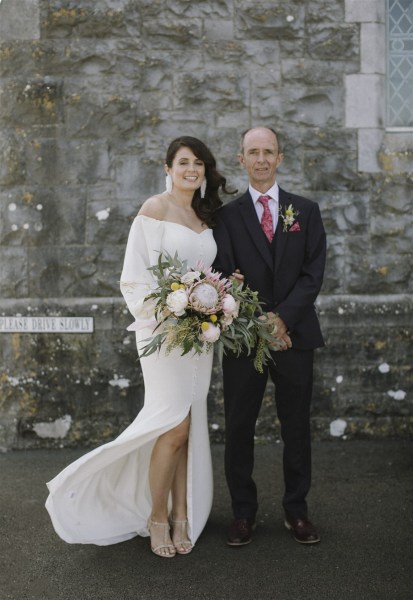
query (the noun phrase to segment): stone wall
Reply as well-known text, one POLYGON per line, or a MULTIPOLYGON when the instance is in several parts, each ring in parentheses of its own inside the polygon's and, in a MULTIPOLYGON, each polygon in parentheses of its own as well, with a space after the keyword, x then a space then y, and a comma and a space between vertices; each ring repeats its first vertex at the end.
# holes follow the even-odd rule
MULTIPOLYGON (((278 174, 281 186, 319 201, 328 234, 328 263, 319 311, 328 346, 317 353, 313 421, 314 436, 409 436, 413 430, 412 391, 412 179, 413 133, 387 134, 383 120, 384 64, 365 58, 383 42, 384 1, 326 0, 293 1, 211 0, 207 2, 144 0, 88 0, 81 2, 34 0, 1 0, 0 5, 0 316, 94 316, 94 334, 0 332, 2 367, 0 375, 0 446, 7 448, 97 444, 112 438, 129 423, 141 406, 144 392, 132 336, 124 330, 130 321, 118 285, 129 227, 142 201, 164 186, 163 161, 167 143, 179 134, 195 134, 209 145, 232 186, 243 189, 247 181, 235 158, 241 130, 260 123, 278 129, 286 158, 278 174)), ((221 441, 224 429, 220 372, 217 361, 209 398, 211 439, 221 441)), ((270 383, 257 429, 259 439, 279 437, 270 383)))

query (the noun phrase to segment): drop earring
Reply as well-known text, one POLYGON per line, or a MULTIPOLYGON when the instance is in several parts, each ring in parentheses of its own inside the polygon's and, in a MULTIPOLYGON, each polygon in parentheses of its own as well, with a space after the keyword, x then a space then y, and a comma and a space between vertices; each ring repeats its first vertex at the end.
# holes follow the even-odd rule
POLYGON ((206 178, 204 178, 200 187, 200 195, 202 199, 205 198, 205 194, 207 185, 207 181, 206 178))
POLYGON ((166 191, 170 194, 172 193, 173 183, 171 175, 168 173, 166 176, 165 181, 166 179, 166 191))

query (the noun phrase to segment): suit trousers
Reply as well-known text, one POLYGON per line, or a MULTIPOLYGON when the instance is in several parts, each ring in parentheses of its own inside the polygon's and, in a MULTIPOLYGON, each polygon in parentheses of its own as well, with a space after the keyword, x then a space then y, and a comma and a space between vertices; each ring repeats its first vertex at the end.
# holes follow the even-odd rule
POLYGON ((226 430, 225 455, 225 472, 235 518, 255 518, 258 507, 257 488, 253 479, 255 426, 259 414, 269 374, 275 385, 275 400, 284 448, 283 453, 283 471, 285 488, 283 498, 283 506, 286 513, 296 518, 307 518, 307 508, 306 497, 311 485, 311 451, 310 410, 313 380, 313 350, 298 350, 293 348, 285 351, 273 353, 274 362, 270 362, 261 374, 254 369, 252 357, 223 355, 223 371, 226 430))

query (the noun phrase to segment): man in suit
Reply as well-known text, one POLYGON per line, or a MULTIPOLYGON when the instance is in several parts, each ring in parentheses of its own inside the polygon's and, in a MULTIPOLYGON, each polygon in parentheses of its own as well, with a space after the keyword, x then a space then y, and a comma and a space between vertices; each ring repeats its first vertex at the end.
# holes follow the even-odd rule
POLYGON ((227 276, 237 272, 244 276, 246 285, 257 292, 276 328, 274 334, 282 351, 273 352, 274 361, 269 363, 262 374, 255 370, 251 356, 225 355, 223 361, 223 371, 226 429, 225 471, 232 502, 234 520, 229 530, 227 543, 233 547, 251 543, 258 506, 256 486, 253 477, 255 424, 259 413, 269 373, 275 385, 275 400, 284 444, 283 465, 285 490, 283 498, 284 522, 298 542, 308 544, 320 541, 319 533, 308 518, 306 498, 311 480, 310 402, 312 394, 313 350, 324 345, 314 304, 322 284, 326 253, 326 238, 318 205, 312 201, 285 191, 276 184, 276 171, 283 158, 275 130, 257 126, 243 134, 239 161, 249 175, 249 189, 240 197, 223 206, 218 213, 218 221, 214 233, 218 248, 215 267, 227 276))

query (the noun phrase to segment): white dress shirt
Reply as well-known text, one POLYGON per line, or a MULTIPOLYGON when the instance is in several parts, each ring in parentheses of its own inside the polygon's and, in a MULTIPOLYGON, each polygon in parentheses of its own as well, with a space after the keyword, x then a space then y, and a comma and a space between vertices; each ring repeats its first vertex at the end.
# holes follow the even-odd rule
POLYGON ((258 198, 263 195, 266 195, 271 197, 268 203, 269 208, 272 216, 273 224, 273 231, 275 232, 277 225, 278 221, 279 205, 279 189, 277 183, 274 184, 268 191, 264 193, 260 192, 255 189, 250 185, 249 187, 249 191, 252 198, 257 215, 260 222, 264 211, 264 208, 260 201, 258 203, 258 198))

